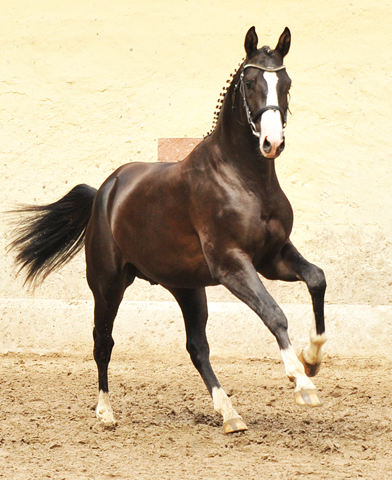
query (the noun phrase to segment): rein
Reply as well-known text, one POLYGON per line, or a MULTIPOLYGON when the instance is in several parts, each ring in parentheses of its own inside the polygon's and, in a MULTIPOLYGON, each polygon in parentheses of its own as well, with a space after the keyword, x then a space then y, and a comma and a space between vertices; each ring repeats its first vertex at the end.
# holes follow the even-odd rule
MULTIPOLYGON (((244 70, 248 68, 255 68, 263 71, 270 72, 277 72, 287 68, 283 65, 278 67, 265 67, 260 65, 252 64, 247 64, 242 67, 240 75, 240 80, 235 86, 232 99, 233 109, 235 108, 235 94, 238 89, 243 99, 243 103, 249 125, 251 129, 253 135, 259 138, 261 134, 257 131, 255 123, 260 116, 266 111, 269 110, 278 111, 281 116, 283 128, 285 128, 287 124, 287 115, 279 105, 267 105, 256 112, 257 113, 252 114, 247 101, 245 92, 244 81, 244 70)), ((238 123, 242 124, 241 122, 238 123)))

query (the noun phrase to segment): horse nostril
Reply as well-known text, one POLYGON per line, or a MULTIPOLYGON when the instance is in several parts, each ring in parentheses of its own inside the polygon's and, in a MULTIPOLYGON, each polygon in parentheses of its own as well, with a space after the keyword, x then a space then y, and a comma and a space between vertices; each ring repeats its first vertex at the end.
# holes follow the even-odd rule
POLYGON ((263 151, 268 154, 271 150, 272 147, 270 142, 266 138, 263 143, 263 151))
POLYGON ((285 146, 285 140, 283 140, 281 144, 280 144, 278 148, 278 152, 280 153, 284 150, 285 146))

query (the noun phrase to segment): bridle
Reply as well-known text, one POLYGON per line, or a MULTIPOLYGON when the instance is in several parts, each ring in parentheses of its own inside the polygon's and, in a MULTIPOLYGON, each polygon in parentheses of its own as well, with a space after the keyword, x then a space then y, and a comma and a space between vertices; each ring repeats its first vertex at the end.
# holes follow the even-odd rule
POLYGON ((269 110, 278 111, 281 116, 283 128, 285 128, 287 124, 287 112, 284 112, 282 108, 278 105, 267 105, 256 112, 257 113, 252 114, 247 101, 246 96, 244 84, 244 73, 245 69, 250 68, 255 68, 267 72, 277 72, 287 68, 283 65, 278 67, 265 67, 260 65, 252 64, 246 64, 241 68, 240 78, 238 82, 235 86, 233 94, 232 108, 235 109, 235 95, 238 89, 243 99, 243 103, 247 118, 248 123, 254 136, 260 138, 260 133, 257 131, 255 123, 258 119, 265 111, 269 110))

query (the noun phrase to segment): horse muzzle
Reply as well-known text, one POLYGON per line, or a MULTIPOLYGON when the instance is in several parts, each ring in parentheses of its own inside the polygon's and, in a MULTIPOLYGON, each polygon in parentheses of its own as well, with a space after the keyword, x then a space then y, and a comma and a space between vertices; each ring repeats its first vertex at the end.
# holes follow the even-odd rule
POLYGON ((266 137, 262 143, 262 145, 260 141, 260 148, 263 156, 267 158, 277 158, 283 151, 285 147, 285 139, 283 138, 281 142, 277 142, 271 143, 268 137, 266 137))
POLYGON ((278 157, 281 154, 285 147, 285 141, 283 127, 280 112, 276 110, 267 110, 262 115, 260 121, 260 132, 259 143, 261 152, 264 157, 273 159, 278 157))

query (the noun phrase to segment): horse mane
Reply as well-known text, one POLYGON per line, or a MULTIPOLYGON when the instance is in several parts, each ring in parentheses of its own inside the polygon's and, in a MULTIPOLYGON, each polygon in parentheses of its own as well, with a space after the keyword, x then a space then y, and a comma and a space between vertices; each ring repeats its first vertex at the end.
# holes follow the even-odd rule
POLYGON ((206 134, 205 134, 203 138, 206 138, 210 136, 214 131, 218 122, 219 117, 221 110, 223 104, 227 93, 234 78, 245 59, 246 58, 243 58, 241 63, 238 64, 238 66, 234 71, 234 73, 230 74, 230 78, 225 82, 227 83, 223 86, 222 91, 219 95, 217 102, 216 109, 214 113, 211 130, 206 134), (229 86, 225 85, 229 84, 229 86))

